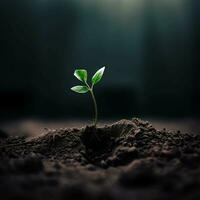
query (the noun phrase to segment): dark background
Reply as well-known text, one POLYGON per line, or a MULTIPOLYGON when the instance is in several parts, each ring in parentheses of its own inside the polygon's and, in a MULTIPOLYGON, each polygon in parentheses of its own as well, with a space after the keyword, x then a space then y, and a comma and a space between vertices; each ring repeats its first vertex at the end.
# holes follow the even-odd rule
POLYGON ((69 88, 79 83, 72 74, 76 68, 86 68, 91 76, 99 68, 106 65, 105 77, 96 87, 96 92, 101 118, 120 118, 151 115, 158 117, 197 117, 200 113, 200 14, 200 1, 196 0, 86 0, 24 0, 16 1, 0 0, 0 7, 0 88, 0 120, 29 117, 68 118, 90 118, 93 110, 91 99, 89 95, 81 95, 71 92, 69 88))

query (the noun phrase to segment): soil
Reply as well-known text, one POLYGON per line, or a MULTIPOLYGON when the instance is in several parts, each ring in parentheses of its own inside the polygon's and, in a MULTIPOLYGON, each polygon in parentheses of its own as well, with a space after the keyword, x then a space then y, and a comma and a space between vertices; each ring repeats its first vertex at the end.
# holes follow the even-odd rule
POLYGON ((27 199, 34 200, 61 200, 67 199, 72 200, 76 199, 91 200, 159 200, 157 199, 170 200, 176 199, 191 200, 200 199, 200 135, 196 134, 184 134, 179 131, 175 132, 164 130, 160 131, 155 129, 150 123, 137 119, 130 120, 122 120, 114 124, 96 128, 91 126, 79 128, 53 130, 34 138, 24 137, 6 137, 6 134, 0 138, 0 198, 4 200, 23 200, 27 199))

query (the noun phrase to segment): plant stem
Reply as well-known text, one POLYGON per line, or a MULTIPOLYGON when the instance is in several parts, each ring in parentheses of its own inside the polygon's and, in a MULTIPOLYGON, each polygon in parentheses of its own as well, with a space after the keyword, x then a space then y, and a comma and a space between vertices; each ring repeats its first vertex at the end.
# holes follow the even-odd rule
POLYGON ((98 119, 98 111, 96 99, 93 91, 93 86, 95 85, 92 84, 91 88, 87 82, 85 82, 85 83, 89 90, 92 97, 93 102, 94 106, 95 113, 94 120, 94 126, 96 127, 98 119))
POLYGON ((95 128, 96 127, 98 118, 98 112, 97 105, 94 93, 92 89, 90 89, 90 92, 93 100, 95 112, 94 123, 95 128))

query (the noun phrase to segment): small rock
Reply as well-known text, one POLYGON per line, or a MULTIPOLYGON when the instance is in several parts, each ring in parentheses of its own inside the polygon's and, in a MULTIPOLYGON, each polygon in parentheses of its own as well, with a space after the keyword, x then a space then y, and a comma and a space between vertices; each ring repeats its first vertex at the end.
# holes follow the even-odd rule
POLYGON ((176 158, 180 156, 180 153, 178 149, 171 149, 169 150, 162 150, 161 152, 161 156, 165 157, 169 159, 171 159, 176 158))
POLYGON ((152 168, 146 164, 143 163, 139 164, 138 164, 136 160, 136 162, 132 162, 134 163, 125 171, 121 175, 119 179, 120 184, 127 187, 145 187, 156 183, 158 178, 153 169, 154 168, 152 168))
POLYGON ((88 165, 87 163, 86 168, 91 171, 95 171, 97 169, 95 165, 89 164, 88 165))
POLYGON ((117 150, 116 154, 118 158, 127 160, 128 159, 132 159, 132 160, 138 155, 138 151, 137 151, 136 147, 132 146, 134 147, 122 147, 118 149, 117 150))
POLYGON ((102 168, 107 168, 107 163, 103 160, 101 160, 100 164, 102 168))

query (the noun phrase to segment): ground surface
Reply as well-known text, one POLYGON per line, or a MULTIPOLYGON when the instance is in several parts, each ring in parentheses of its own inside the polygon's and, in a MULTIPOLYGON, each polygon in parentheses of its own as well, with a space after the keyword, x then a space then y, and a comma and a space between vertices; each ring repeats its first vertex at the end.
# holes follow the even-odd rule
POLYGON ((200 199, 200 135, 190 134, 183 134, 179 132, 158 131, 147 122, 136 119, 132 120, 122 120, 113 124, 99 128, 89 127, 70 129, 69 128, 48 131, 41 135, 34 138, 24 137, 8 137, 7 139, 5 134, 1 134, 0 145, 0 197, 5 200, 10 199, 39 199, 43 200, 48 199, 52 200, 67 199, 71 200, 77 199, 120 200, 130 200, 181 199, 193 200, 200 199))
MULTIPOLYGON (((24 119, 12 120, 4 121, 0 121, 0 129, 6 132, 10 135, 14 135, 18 136, 21 135, 25 135, 30 137, 39 135, 50 129, 59 129, 64 127, 67 128, 75 127, 80 128, 89 124, 91 124, 91 120, 74 119, 68 120, 70 119, 46 119, 30 118, 26 118, 24 119)), ((194 118, 190 117, 184 118, 156 118, 148 117, 146 116, 144 120, 150 121, 156 129, 161 130, 165 128, 168 130, 175 131, 179 130, 183 133, 200 133, 200 118, 194 118)), ((115 122, 117 120, 111 119, 107 120, 104 120, 99 122, 99 126, 103 126, 105 124, 111 124, 115 122)))

